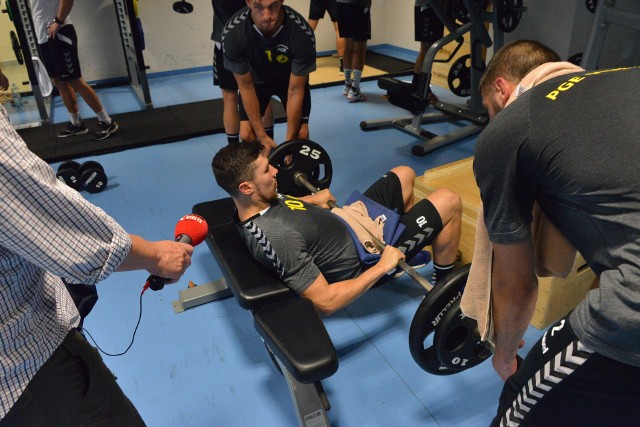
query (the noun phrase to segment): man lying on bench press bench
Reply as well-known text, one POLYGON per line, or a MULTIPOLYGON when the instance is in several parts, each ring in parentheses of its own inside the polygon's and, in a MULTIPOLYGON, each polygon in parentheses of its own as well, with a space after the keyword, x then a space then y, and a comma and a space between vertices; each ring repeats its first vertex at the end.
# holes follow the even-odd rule
POLYGON ((327 188, 313 195, 297 198, 278 194, 276 177, 278 170, 270 164, 261 144, 255 141, 225 146, 213 158, 212 167, 217 184, 231 195, 235 204, 238 227, 253 256, 266 267, 276 271, 285 284, 293 290, 312 301, 321 313, 330 314, 353 302, 388 272, 396 268, 400 259, 411 260, 424 246, 431 245, 433 249, 434 269, 434 282, 440 281, 452 268, 456 259, 461 229, 461 201, 459 195, 447 189, 440 189, 432 193, 424 200, 414 203, 413 191, 415 172, 407 166, 398 166, 385 174, 366 190, 364 196, 400 214, 400 221, 406 228, 395 245, 404 249, 387 246, 376 264, 368 268, 362 265, 350 233, 344 222, 328 210, 328 202, 336 200, 327 188), (417 234, 427 235, 421 245, 402 245, 406 241, 415 240, 417 234))

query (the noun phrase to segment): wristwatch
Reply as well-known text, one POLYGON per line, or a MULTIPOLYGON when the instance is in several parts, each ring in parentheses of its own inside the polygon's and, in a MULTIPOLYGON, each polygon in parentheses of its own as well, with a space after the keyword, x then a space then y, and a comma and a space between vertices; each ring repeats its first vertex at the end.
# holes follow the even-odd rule
POLYGON ((60 20, 57 16, 55 16, 53 21, 58 24, 61 25, 62 25, 64 21, 60 20))

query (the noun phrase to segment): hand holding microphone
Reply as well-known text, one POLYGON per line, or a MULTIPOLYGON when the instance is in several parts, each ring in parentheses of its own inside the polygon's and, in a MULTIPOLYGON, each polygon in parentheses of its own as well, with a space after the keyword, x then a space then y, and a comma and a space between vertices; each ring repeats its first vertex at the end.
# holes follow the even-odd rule
MULTIPOLYGON (((188 214, 181 218, 176 225, 174 233, 175 239, 176 242, 185 243, 196 247, 199 244, 206 238, 208 231, 208 226, 205 220, 201 216, 193 214, 188 214)), ((144 289, 148 287, 155 291, 161 290, 170 279, 165 278, 154 275, 150 275, 144 289)))

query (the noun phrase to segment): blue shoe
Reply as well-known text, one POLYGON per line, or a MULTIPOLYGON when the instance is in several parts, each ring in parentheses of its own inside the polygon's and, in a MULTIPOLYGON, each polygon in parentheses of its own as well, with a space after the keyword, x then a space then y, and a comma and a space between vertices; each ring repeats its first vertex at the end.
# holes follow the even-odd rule
POLYGON ((415 269, 423 267, 428 264, 431 260, 431 253, 425 250, 421 250, 418 254, 415 255, 412 259, 408 261, 408 264, 415 269))

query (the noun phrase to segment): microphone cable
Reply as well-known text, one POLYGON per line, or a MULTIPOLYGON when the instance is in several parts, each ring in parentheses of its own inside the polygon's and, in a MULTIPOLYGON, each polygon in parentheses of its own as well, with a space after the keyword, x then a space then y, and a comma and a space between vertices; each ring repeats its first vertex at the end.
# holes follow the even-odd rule
POLYGON ((102 353, 108 356, 112 356, 113 357, 117 356, 121 356, 128 352, 132 346, 134 342, 135 336, 141 321, 142 311, 142 297, 145 291, 149 288, 150 282, 147 280, 140 295, 139 300, 139 316, 135 327, 132 336, 131 341, 128 346, 125 350, 119 353, 109 353, 105 351, 98 345, 96 341, 88 330, 83 326, 81 329, 81 333, 86 332, 97 349, 102 353))

